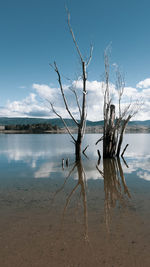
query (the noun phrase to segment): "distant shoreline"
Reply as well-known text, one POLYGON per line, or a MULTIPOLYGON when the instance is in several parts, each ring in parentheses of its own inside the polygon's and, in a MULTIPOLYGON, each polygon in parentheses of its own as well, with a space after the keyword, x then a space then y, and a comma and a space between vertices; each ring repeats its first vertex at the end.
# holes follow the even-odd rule
MULTIPOLYGON (((0 130, 0 134, 66 134, 67 132, 68 131, 64 128, 60 128, 56 130, 41 130, 43 129, 33 131, 29 130, 0 130)), ((126 131, 124 132, 129 133, 150 133, 150 127, 143 126, 139 126, 135 125, 137 126, 127 126, 126 131)), ((98 133, 102 134, 103 132, 103 127, 101 126, 91 126, 86 128, 86 132, 87 134, 90 133, 98 133)), ((77 133, 77 129, 74 127, 70 127, 69 130, 73 133, 77 133)))
POLYGON ((37 131, 33 132, 35 131, 21 130, 0 130, 0 134, 17 134, 15 133, 20 134, 56 134, 65 133, 65 132, 60 130, 58 131, 37 131))
MULTIPOLYGON (((67 133, 67 132, 61 119, 57 118, 52 119, 30 118, 15 118, 0 117, 0 133, 12 134, 16 133, 25 134, 49 134, 56 134, 67 133)), ((126 131, 126 133, 150 133, 150 120, 146 120, 144 121, 130 121, 127 126, 126 131)), ((86 123, 86 133, 98 133, 102 134, 103 132, 103 127, 104 123, 103 120, 99 121, 91 121, 87 120, 86 123)), ((76 125, 72 119, 64 119, 65 122, 72 133, 76 133, 77 131, 76 125)))

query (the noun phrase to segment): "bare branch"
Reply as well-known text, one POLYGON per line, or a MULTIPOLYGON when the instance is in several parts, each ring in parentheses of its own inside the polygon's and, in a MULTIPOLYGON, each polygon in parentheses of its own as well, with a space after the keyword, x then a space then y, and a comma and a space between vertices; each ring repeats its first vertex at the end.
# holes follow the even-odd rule
POLYGON ((98 151, 97 149, 98 157, 97 166, 100 164, 101 156, 99 148, 98 151))
POLYGON ((132 116, 130 115, 129 115, 126 120, 123 121, 123 125, 122 126, 120 135, 118 143, 117 151, 116 155, 118 156, 116 157, 119 157, 122 144, 123 140, 123 135, 125 131, 127 125, 132 116))
POLYGON ((131 113, 130 109, 132 104, 131 101, 124 109, 120 118, 121 120, 125 119, 123 118, 129 114, 131 114, 131 113))
POLYGON ((86 128, 86 123, 87 113, 86 111, 85 117, 83 122, 82 133, 82 138, 84 136, 86 128))
POLYGON ((70 14, 67 8, 66 9, 68 17, 68 25, 70 32, 72 36, 73 41, 77 50, 77 52, 80 58, 81 62, 83 62, 83 58, 78 45, 75 38, 72 28, 70 22, 70 14))
POLYGON ((85 154, 87 153, 83 153, 83 154, 89 161, 89 157, 85 154))
POLYGON ((81 118, 81 108, 79 102, 78 96, 75 90, 76 89, 74 89, 70 87, 70 90, 74 93, 76 100, 77 105, 79 110, 80 116, 80 120, 81 118))
POLYGON ((90 54, 86 64, 87 68, 88 67, 91 61, 93 53, 93 46, 91 44, 90 50, 90 54))
MULTIPOLYGON (((58 81, 60 88, 63 99, 66 109, 70 116, 73 120, 77 126, 79 125, 77 121, 73 116, 68 106, 68 104, 66 98, 64 94, 64 92, 61 79, 60 73, 57 66, 56 62, 54 60, 54 66, 53 67, 55 71, 56 72, 58 77, 58 81)), ((51 64, 50 66, 52 66, 51 64)))
POLYGON ((124 149, 121 155, 122 158, 129 144, 127 144, 124 149))
MULTIPOLYGON (((105 84, 104 97, 103 114, 104 118, 103 141, 103 154, 104 158, 111 158, 116 156, 119 157, 122 144, 123 140, 123 136, 127 125, 130 119, 139 111, 139 107, 141 106, 141 101, 136 101, 136 103, 132 105, 132 100, 123 110, 122 112, 121 108, 121 101, 123 96, 125 85, 124 78, 115 63, 116 69, 116 88, 118 92, 118 100, 119 114, 118 118, 116 117, 115 112, 115 106, 111 104, 110 84, 109 79, 110 78, 109 71, 110 71, 109 64, 109 46, 104 52, 104 56, 105 76, 105 84), (112 114, 112 107, 114 107, 114 111, 112 114)), ((96 144, 103 139, 100 138, 96 143, 96 144)))
POLYGON ((65 127, 69 134, 72 138, 74 142, 75 144, 76 142, 76 141, 68 127, 65 121, 60 114, 58 114, 54 108, 52 103, 47 100, 50 104, 53 112, 61 119, 65 127))
POLYGON ((89 146, 88 144, 82 152, 84 155, 85 152, 89 146))
POLYGON ((100 139, 99 138, 95 144, 96 145, 101 141, 104 139, 103 135, 100 139))
POLYGON ((144 103, 142 99, 140 99, 136 100, 137 101, 133 104, 135 105, 132 105, 131 112, 130 111, 131 117, 132 117, 136 115, 139 111, 143 105, 144 103))
MULTIPOLYGON (((87 80, 86 75, 86 69, 85 62, 82 62, 82 66, 83 80, 83 89, 82 93, 83 91, 82 106, 82 111, 80 125, 82 127, 84 126, 85 129, 86 114, 85 107, 86 109, 86 93, 87 95, 86 86, 86 78, 87 80)), ((84 135, 84 130, 83 133, 84 135)))
POLYGON ((123 156, 122 155, 122 159, 126 167, 129 168, 129 167, 127 163, 123 156))
POLYGON ((117 65, 116 74, 116 88, 118 92, 119 100, 118 98, 119 106, 119 118, 122 116, 121 111, 121 99, 124 92, 125 84, 124 78, 122 74, 120 72, 118 67, 117 65))
POLYGON ((78 109, 79 109, 80 117, 80 121, 77 121, 74 117, 68 105, 67 100, 65 96, 61 78, 61 76, 56 63, 55 60, 53 65, 49 64, 55 71, 56 72, 61 93, 65 106, 66 109, 68 113, 77 126, 78 131, 76 141, 75 139, 71 133, 65 122, 62 117, 58 114, 51 103, 50 102, 53 111, 63 122, 68 132, 71 136, 74 142, 75 146, 75 150, 76 160, 79 160, 81 157, 81 146, 83 137, 85 132, 86 124, 86 115, 87 117, 86 108, 86 99, 87 91, 86 87, 87 75, 86 68, 89 64, 92 57, 92 54, 93 48, 91 45, 90 54, 90 55, 86 63, 81 53, 73 31, 70 22, 70 14, 67 8, 66 9, 67 15, 67 19, 69 30, 71 34, 77 53, 80 59, 80 62, 82 70, 82 78, 81 76, 82 82, 82 102, 81 106, 77 94, 75 90, 72 90, 73 94, 74 93, 78 109))
POLYGON ((108 104, 110 102, 109 87, 109 76, 110 68, 109 61, 111 50, 111 44, 107 46, 104 52, 104 57, 105 73, 105 81, 106 85, 105 96, 105 102, 108 104))

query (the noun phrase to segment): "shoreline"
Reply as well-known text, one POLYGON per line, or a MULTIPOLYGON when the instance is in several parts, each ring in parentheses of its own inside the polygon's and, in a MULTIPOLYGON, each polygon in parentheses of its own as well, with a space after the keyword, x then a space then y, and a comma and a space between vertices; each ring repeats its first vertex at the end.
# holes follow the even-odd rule
MULTIPOLYGON (((24 130, 0 130, 0 134, 66 134, 68 133, 66 129, 64 128, 60 128, 62 129, 54 130, 43 130, 38 131, 24 130)), ((130 132, 131 134, 142 133, 149 134, 150 132, 150 128, 148 127, 134 127, 128 126, 126 129, 125 133, 129 134, 130 132)), ((102 134, 103 132, 103 128, 101 127, 87 127, 85 133, 88 134, 102 134)), ((70 128, 68 129, 72 132, 71 133, 75 134, 77 133, 77 129, 75 128, 70 128)))

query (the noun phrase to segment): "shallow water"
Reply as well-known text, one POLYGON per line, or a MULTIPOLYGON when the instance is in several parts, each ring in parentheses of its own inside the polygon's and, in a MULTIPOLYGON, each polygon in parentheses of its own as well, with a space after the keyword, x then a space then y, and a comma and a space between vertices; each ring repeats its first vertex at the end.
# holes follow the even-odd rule
POLYGON ((125 135, 124 145, 130 144, 125 153, 125 161, 109 160, 98 162, 97 148, 101 150, 101 146, 94 146, 100 135, 95 134, 88 134, 85 138, 83 148, 88 144, 90 145, 86 152, 88 158, 83 156, 82 160, 78 165, 74 165, 74 147, 67 135, 18 135, 6 135, 0 134, 0 167, 1 171, 0 182, 0 249, 1 253, 0 260, 0 266, 101 266, 150 266, 149 248, 150 244, 150 214, 149 210, 150 196, 150 154, 149 150, 150 140, 150 134, 135 134, 125 135), (69 166, 66 166, 66 159, 69 159, 69 166), (64 158, 64 166, 61 165, 64 158))

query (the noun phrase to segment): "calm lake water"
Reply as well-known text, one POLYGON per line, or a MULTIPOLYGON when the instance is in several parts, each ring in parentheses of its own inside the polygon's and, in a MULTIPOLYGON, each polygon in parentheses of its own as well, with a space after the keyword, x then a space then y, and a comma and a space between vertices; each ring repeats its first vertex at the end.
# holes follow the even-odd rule
MULTIPOLYGON (((66 167, 63 174, 61 164, 63 157, 65 160, 69 157, 69 165, 74 164, 74 146, 67 135, 39 134, 34 135, 30 134, 7 134, 0 134, 0 160, 1 178, 9 178, 13 179, 14 176, 20 178, 24 177, 37 178, 52 178, 60 175, 61 177, 65 175, 66 167)), ((134 174, 134 178, 140 179, 139 182, 150 181, 150 134, 126 134, 122 148, 128 143, 129 145, 124 155, 128 168, 122 161, 122 167, 125 174, 134 174)), ((100 177, 95 168, 98 159, 97 150, 100 149, 102 154, 101 145, 95 146, 95 142, 98 140, 100 135, 96 134, 86 134, 83 144, 83 148, 89 144, 89 148, 87 149, 86 154, 88 157, 88 161, 84 156, 82 157, 85 167, 87 175, 87 179, 93 179, 91 180, 99 179, 100 177)))
POLYGON ((71 266, 150 266, 149 248, 150 244, 150 141, 150 134, 125 134, 123 148, 128 143, 129 145, 124 155, 125 159, 98 161, 97 148, 102 152, 101 145, 95 146, 95 142, 101 137, 97 134, 86 134, 83 147, 89 146, 86 152, 87 158, 83 155, 82 160, 77 166, 74 162, 74 147, 68 135, 40 134, 0 134, 0 168, 1 172, 0 179, 0 236, 1 240, 0 247, 1 254, 0 261, 0 266, 71 266), (66 167, 66 159, 69 159, 69 163, 66 167), (61 165, 64 158, 64 166, 61 165), (12 254, 14 247, 16 252, 12 254))

